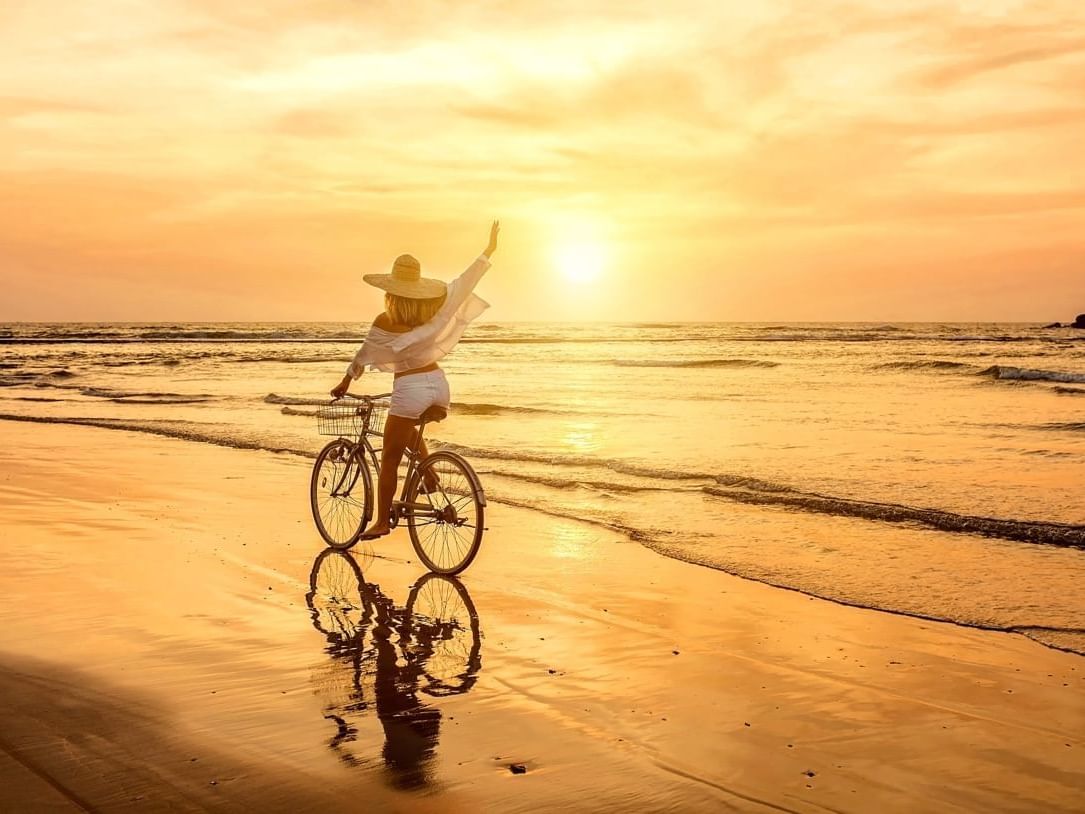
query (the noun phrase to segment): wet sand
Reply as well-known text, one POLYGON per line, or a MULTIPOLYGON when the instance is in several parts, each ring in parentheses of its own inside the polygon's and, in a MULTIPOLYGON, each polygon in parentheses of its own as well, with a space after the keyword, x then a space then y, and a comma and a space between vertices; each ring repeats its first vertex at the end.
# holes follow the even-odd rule
POLYGON ((461 613, 456 624, 431 624, 412 614, 428 593, 404 530, 356 554, 359 603, 328 603, 323 580, 356 580, 351 561, 324 556, 307 510, 308 461, 297 457, 216 447, 105 429, 0 423, 0 708, 0 811, 161 810, 824 811, 1078 811, 1085 792, 1085 660, 1013 635, 974 630, 836 605, 665 558, 600 528, 494 503, 482 552, 462 579, 461 613))

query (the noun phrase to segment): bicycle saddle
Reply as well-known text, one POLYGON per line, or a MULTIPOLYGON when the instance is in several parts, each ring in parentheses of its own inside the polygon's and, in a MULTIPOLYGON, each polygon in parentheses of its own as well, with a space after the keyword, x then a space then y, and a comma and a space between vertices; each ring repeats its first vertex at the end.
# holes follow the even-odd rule
POLYGON ((448 414, 448 410, 440 405, 432 405, 421 414, 418 420, 419 423, 435 423, 444 420, 448 414))

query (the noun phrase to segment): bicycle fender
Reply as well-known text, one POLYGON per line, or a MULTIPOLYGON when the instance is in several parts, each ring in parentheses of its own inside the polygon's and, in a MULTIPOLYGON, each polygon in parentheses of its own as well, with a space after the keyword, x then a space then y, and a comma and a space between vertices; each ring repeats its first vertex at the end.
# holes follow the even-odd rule
MULTIPOLYGON (((467 460, 461 455, 454 452, 443 450, 438 450, 430 455, 432 456, 439 453, 443 456, 451 457, 455 459, 464 466, 464 469, 467 473, 473 487, 479 495, 480 504, 484 507, 488 506, 486 496, 480 480, 476 472, 467 460)), ((416 480, 421 477, 420 468, 417 468, 411 480, 416 480)))

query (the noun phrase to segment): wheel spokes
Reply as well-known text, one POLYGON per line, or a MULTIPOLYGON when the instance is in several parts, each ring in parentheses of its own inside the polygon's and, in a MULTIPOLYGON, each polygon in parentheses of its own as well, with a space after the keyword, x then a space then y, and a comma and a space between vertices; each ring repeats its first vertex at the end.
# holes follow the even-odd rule
POLYGON ((471 550, 477 533, 477 513, 478 497, 473 483, 464 469, 455 459, 444 458, 429 462, 419 477, 421 483, 436 483, 434 491, 418 495, 431 507, 430 512, 415 516, 414 523, 419 543, 433 563, 442 569, 452 569, 461 563, 471 550))
POLYGON ((363 521, 366 507, 365 480, 362 476, 361 467, 366 465, 347 450, 334 450, 321 460, 314 484, 313 504, 326 540, 338 544, 348 543, 357 533, 363 521))
POLYGON ((463 681, 469 678, 478 667, 475 658, 479 644, 477 633, 477 618, 472 607, 467 605, 456 583, 445 577, 433 576, 422 583, 412 604, 412 610, 415 638, 419 641, 426 656, 422 664, 423 671, 438 686, 455 691, 455 680, 463 681))

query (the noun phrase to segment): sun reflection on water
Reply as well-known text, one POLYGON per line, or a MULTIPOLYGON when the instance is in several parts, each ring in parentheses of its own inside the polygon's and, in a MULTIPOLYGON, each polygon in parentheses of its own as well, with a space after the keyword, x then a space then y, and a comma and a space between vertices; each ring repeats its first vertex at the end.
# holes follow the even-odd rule
POLYGON ((563 446, 577 453, 589 453, 597 451, 600 447, 600 443, 597 437, 598 422, 576 422, 567 425, 566 430, 560 439, 563 446))
POLYGON ((592 539, 592 530, 586 526, 562 524, 555 525, 553 540, 553 546, 550 553, 555 557, 567 559, 584 559, 588 557, 589 548, 588 544, 592 539))

